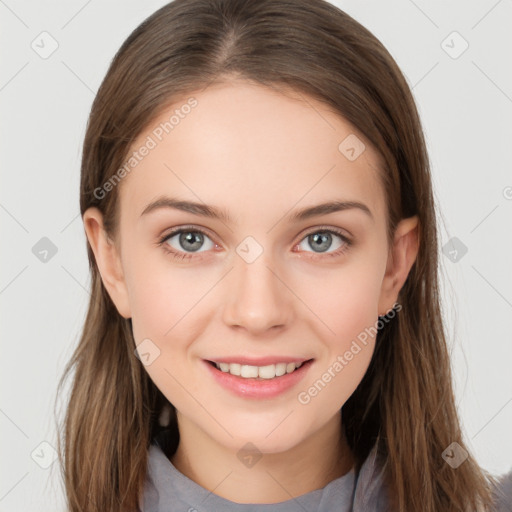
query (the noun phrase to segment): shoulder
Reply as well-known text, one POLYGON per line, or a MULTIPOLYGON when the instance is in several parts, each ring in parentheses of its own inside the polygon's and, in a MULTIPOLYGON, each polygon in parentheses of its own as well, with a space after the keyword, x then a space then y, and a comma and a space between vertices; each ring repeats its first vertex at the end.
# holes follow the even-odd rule
POLYGON ((386 467, 384 458, 379 453, 376 445, 374 445, 361 467, 358 473, 354 495, 353 512, 383 512, 389 510, 389 497, 386 485, 386 467))
POLYGON ((496 477, 497 483, 497 487, 495 491, 496 512, 512 512, 512 468, 509 472, 500 476, 496 477))
MULTIPOLYGON (((385 458, 378 454, 375 445, 362 465, 358 475, 354 496, 353 512, 382 512, 391 510, 390 506, 390 502, 385 475, 386 469, 385 458)), ((507 473, 493 478, 496 483, 494 490, 494 507, 492 512, 512 512, 512 469, 507 473)))

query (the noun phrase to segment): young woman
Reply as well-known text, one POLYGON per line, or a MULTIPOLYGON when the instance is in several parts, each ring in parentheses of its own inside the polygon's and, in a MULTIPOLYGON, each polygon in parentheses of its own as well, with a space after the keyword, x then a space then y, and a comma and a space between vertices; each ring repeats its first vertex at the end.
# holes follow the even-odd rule
POLYGON ((429 163, 419 117, 409 87, 391 56, 371 33, 342 11, 322 0, 175 0, 149 17, 128 37, 115 57, 94 101, 83 146, 80 201, 92 277, 91 300, 81 339, 62 379, 73 370, 73 384, 59 447, 70 511, 266 510, 411 511, 438 512, 506 510, 506 488, 479 468, 464 442, 454 400, 438 290, 438 242, 429 163))

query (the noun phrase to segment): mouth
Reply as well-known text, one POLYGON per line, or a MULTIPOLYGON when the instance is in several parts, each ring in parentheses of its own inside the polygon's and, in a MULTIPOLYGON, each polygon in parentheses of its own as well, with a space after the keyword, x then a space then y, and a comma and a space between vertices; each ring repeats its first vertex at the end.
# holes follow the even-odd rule
POLYGON ((224 361, 218 362, 203 359, 203 363, 205 368, 211 376, 214 382, 229 392, 245 399, 257 399, 266 400, 278 397, 295 388, 307 375, 315 359, 280 362, 263 366, 255 366, 224 361))
POLYGON ((218 362, 206 360, 212 367, 221 372, 244 379, 255 381, 273 380, 293 373, 303 366, 311 363, 314 359, 310 359, 299 362, 283 362, 261 366, 257 366, 237 363, 218 362))

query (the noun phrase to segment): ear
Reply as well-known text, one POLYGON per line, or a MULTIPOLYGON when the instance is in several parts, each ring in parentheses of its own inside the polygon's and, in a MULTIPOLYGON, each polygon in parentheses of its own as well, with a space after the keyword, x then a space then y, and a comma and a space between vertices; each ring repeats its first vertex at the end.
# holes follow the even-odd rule
POLYGON ((125 318, 131 318, 131 313, 129 305, 127 290, 122 270, 121 259, 115 244, 112 239, 108 237, 103 224, 103 216, 100 210, 95 207, 88 208, 83 216, 84 226, 87 238, 94 253, 103 284, 121 316, 125 318))
POLYGON ((393 306, 397 301, 398 295, 406 280, 410 270, 413 264, 416 259, 419 247, 418 222, 418 217, 414 216, 404 219, 399 222, 395 231, 393 246, 389 249, 388 261, 381 288, 381 292, 378 305, 379 315, 385 315, 393 306))

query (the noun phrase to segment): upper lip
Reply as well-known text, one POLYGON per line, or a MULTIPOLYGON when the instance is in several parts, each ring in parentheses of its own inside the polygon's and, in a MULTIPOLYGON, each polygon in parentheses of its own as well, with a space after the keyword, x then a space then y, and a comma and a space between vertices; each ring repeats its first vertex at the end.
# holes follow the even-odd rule
POLYGON ((273 364, 286 363, 302 363, 307 361, 312 358, 304 358, 289 356, 272 356, 258 357, 236 356, 231 356, 227 357, 218 357, 208 360, 215 363, 220 363, 237 364, 255 366, 265 366, 273 364))

